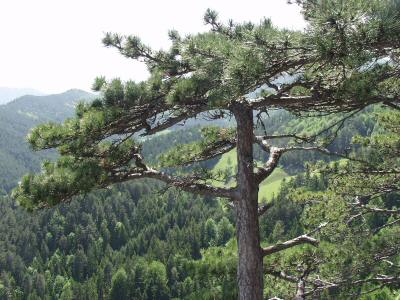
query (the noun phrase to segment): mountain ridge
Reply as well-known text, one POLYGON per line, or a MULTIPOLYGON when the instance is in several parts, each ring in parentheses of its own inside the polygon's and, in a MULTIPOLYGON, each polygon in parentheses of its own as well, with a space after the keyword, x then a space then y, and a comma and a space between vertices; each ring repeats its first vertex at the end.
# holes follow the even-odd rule
POLYGON ((80 101, 88 101, 94 99, 96 95, 77 89, 71 89, 62 93, 50 95, 38 96, 26 95, 18 98, 6 104, 0 106, 0 146, 0 191, 9 192, 16 184, 22 175, 29 172, 36 172, 40 169, 41 161, 46 158, 54 157, 54 151, 42 151, 35 153, 31 150, 25 138, 31 128, 41 123, 52 121, 57 122, 61 122, 67 118, 73 116, 75 109, 75 105, 80 101))
POLYGON ((3 105, 8 103, 14 100, 15 99, 25 95, 36 95, 38 96, 43 95, 47 95, 41 91, 31 88, 20 88, 4 87, 0 87, 0 105, 3 105))

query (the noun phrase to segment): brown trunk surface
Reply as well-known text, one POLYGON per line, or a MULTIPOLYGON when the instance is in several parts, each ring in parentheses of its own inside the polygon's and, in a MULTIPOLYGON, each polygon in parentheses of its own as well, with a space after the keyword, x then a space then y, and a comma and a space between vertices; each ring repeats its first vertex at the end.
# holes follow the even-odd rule
POLYGON ((255 182, 254 178, 253 147, 253 114, 252 109, 245 104, 237 103, 232 107, 237 123, 237 144, 238 176, 237 181, 239 189, 236 207, 237 229, 238 253, 239 257, 238 272, 239 300, 262 300, 263 294, 263 264, 260 244, 260 240, 258 216, 258 186, 255 182))

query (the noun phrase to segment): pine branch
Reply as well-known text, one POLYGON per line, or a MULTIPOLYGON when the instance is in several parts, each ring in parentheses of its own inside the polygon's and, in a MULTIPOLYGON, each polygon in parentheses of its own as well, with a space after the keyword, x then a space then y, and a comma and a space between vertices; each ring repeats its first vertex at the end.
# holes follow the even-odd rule
POLYGON ((319 241, 309 236, 311 234, 315 233, 319 231, 329 223, 326 222, 321 224, 316 228, 309 233, 307 234, 301 235, 293 239, 287 241, 263 248, 262 249, 262 254, 263 256, 267 256, 298 245, 305 244, 309 244, 314 246, 318 246, 319 242, 319 241))
POLYGON ((266 213, 270 208, 274 205, 273 202, 269 202, 269 203, 262 205, 258 207, 258 215, 259 217, 266 213))
POLYGON ((318 246, 319 242, 319 241, 306 235, 302 235, 293 239, 267 247, 263 248, 262 250, 262 254, 263 256, 267 256, 287 249, 298 245, 305 244, 309 244, 314 246, 318 246))
POLYGON ((181 178, 177 176, 170 175, 164 172, 156 170, 147 166, 143 161, 141 157, 140 158, 136 157, 136 164, 139 162, 142 167, 141 169, 135 169, 131 171, 118 172, 113 175, 115 181, 121 182, 128 181, 133 179, 146 178, 151 178, 156 179, 162 181, 168 185, 174 187, 178 188, 185 191, 197 194, 217 197, 234 198, 235 196, 235 188, 225 188, 215 187, 211 185, 200 183, 198 182, 199 178, 195 177, 186 176, 185 178, 181 178))

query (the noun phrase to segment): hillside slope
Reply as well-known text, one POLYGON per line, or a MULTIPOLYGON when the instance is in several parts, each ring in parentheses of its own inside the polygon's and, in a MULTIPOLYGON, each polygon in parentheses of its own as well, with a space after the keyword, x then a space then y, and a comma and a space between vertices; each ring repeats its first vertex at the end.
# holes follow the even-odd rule
POLYGON ((4 87, 0 87, 0 105, 5 104, 15 99, 25 95, 34 95, 38 96, 43 95, 45 94, 37 90, 28 88, 16 88, 4 87))
POLYGON ((73 115, 75 106, 78 101, 93 99, 94 95, 81 90, 69 90, 60 94, 41 96, 33 96, 29 95, 21 97, 5 105, 0 105, 0 191, 3 190, 9 192, 23 174, 30 171, 36 171, 40 168, 40 163, 48 154, 44 152, 38 153, 33 153, 26 142, 25 138, 30 129, 40 123, 51 121, 59 122, 73 115))

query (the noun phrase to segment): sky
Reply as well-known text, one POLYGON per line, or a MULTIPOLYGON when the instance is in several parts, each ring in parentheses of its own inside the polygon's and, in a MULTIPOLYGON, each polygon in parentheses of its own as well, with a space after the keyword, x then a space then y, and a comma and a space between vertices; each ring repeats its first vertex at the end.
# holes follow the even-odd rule
POLYGON ((172 0, 162 1, 147 0, 141 1, 129 0, 0 0, 0 86, 20 88, 33 88, 46 93, 58 93, 73 88, 78 88, 89 91, 95 76, 105 76, 109 79, 118 77, 124 80, 132 79, 138 81, 146 79, 148 74, 143 64, 123 57, 114 49, 104 47, 101 42, 105 32, 115 32, 126 35, 131 34, 140 36, 143 42, 156 49, 168 47, 169 43, 167 34, 169 29, 175 29, 184 34, 206 31, 208 27, 204 25, 203 16, 206 9, 210 8, 218 11, 221 21, 232 19, 237 22, 246 21, 258 22, 264 17, 270 17, 276 26, 292 29, 302 29, 305 25, 297 5, 288 5, 286 0, 248 0, 244 1, 214 0, 172 0))

